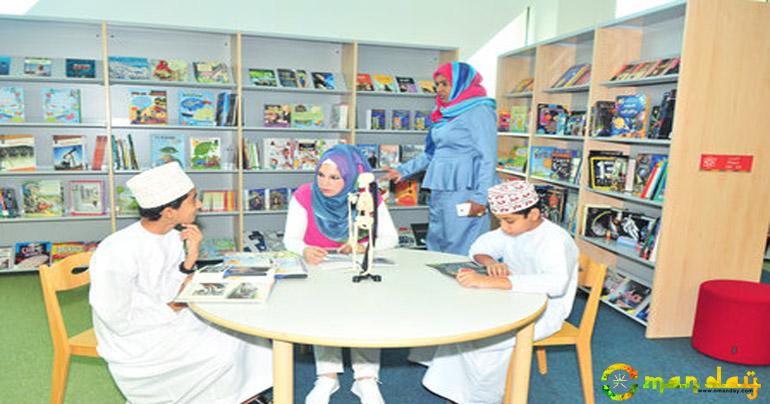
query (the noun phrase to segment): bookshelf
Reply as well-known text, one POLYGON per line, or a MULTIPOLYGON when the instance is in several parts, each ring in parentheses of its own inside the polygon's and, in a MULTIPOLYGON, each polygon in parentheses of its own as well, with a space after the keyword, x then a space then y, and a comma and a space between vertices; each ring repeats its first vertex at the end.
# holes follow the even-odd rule
MULTIPOLYGON (((770 103, 770 91, 756 91, 762 85, 757 72, 770 70, 770 57, 767 52, 757 53, 758 38, 769 35, 770 4, 750 1, 689 0, 677 2, 502 54, 498 60, 498 102, 501 110, 509 110, 512 105, 528 105, 535 112, 540 102, 560 104, 570 109, 588 110, 598 100, 614 100, 616 96, 645 93, 656 106, 665 91, 676 88, 677 98, 671 140, 590 137, 591 119, 587 113, 586 136, 580 141, 535 135, 536 112, 530 113, 528 137, 499 133, 499 155, 504 157, 512 145, 526 145, 530 156, 533 147, 540 145, 577 148, 581 151, 583 169, 578 190, 577 231, 576 241, 581 250, 610 265, 613 270, 652 288, 649 317, 646 322, 631 315, 632 320, 645 325, 647 338, 683 337, 691 334, 698 288, 703 281, 719 278, 759 281, 765 245, 766 224, 770 221, 770 184, 765 173, 770 172, 770 140, 762 134, 762 106, 770 103), (657 202, 623 193, 594 190, 588 184, 587 155, 594 150, 620 151, 633 157, 640 153, 668 154, 669 168, 664 201, 657 202), (583 237, 582 223, 585 205, 607 205, 661 218, 657 255, 653 261, 640 258, 637 250, 604 239, 583 237), (668 57, 681 54, 679 74, 636 80, 608 81, 624 63, 668 57), (726 172, 700 171, 699 164, 701 154, 752 155, 755 163, 750 172, 726 172), (567 68, 578 63, 592 63, 592 78, 587 87, 564 91, 548 88, 567 68), (511 94, 511 88, 528 74, 536 78, 532 95, 511 94)), ((532 176, 528 165, 526 174, 518 174, 497 170, 504 179, 520 177, 541 182, 532 176)))
MULTIPOLYGON (((235 212, 200 212, 199 221, 207 238, 232 238, 240 248, 245 230, 283 230, 286 210, 249 211, 244 200, 244 190, 256 188, 295 187, 312 180, 313 170, 242 169, 242 141, 258 143, 263 164, 263 139, 334 139, 351 143, 392 144, 423 144, 427 130, 367 130, 365 124, 366 110, 371 108, 417 110, 433 110, 434 96, 419 94, 357 93, 355 85, 358 72, 429 78, 439 65, 458 58, 457 49, 331 39, 272 36, 254 33, 91 22, 3 17, 0 34, 20 39, 0 44, 0 55, 12 57, 9 76, 0 76, 0 87, 20 87, 24 89, 26 121, 21 123, 0 123, 0 134, 32 134, 35 143, 36 171, 0 172, 0 186, 13 188, 21 199, 21 184, 27 180, 55 179, 62 182, 64 217, 0 219, 0 247, 14 247, 16 242, 39 241, 61 242, 98 240, 136 221, 137 215, 119 212, 117 191, 135 174, 152 166, 150 151, 152 135, 181 134, 185 142, 186 170, 200 190, 234 190, 237 199, 235 212), (124 139, 131 134, 140 170, 117 170, 108 144, 102 171, 57 171, 53 169, 52 135, 83 135, 85 140, 86 160, 90 163, 98 135, 124 139), (234 126, 185 126, 178 120, 180 94, 187 91, 237 94, 238 119, 234 126), (113 56, 133 56, 151 59, 179 59, 188 62, 187 80, 177 81, 111 79, 106 61, 113 56), (310 88, 262 87, 252 84, 249 68, 279 69, 284 68, 333 73, 336 85, 334 90, 310 88), (264 104, 320 104, 324 113, 325 126, 313 129, 264 127, 264 104), (55 124, 42 121, 41 89, 46 87, 78 88, 81 94, 81 124, 55 124), (128 116, 130 94, 137 88, 166 91, 168 125, 132 125, 128 116), (104 184, 104 216, 71 216, 67 214, 69 181, 78 179, 101 180, 104 184), (192 170, 189 162, 191 138, 219 138, 223 165, 220 170, 192 170), (230 77, 229 83, 197 83, 192 65, 193 61, 219 61, 227 64, 230 77), (66 57, 95 60, 95 78, 66 78, 66 57), (30 77, 23 74, 25 56, 51 58, 51 77, 30 77), (347 127, 331 127, 332 105, 348 105, 347 127)), ((396 226, 406 226, 414 222, 427 222, 427 206, 390 206, 396 226)), ((18 272, 14 268, 0 273, 18 272)))

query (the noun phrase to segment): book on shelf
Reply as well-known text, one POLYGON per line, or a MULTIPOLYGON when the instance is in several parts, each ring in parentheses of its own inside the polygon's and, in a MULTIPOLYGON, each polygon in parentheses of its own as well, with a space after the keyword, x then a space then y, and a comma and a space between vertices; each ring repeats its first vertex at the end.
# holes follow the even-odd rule
POLYGON ((40 57, 25 57, 24 66, 24 73, 26 76, 45 77, 51 77, 51 72, 52 62, 50 58, 40 57))
POLYGON ((648 96, 644 94, 638 94, 634 95, 621 95, 616 97, 616 115, 613 119, 612 127, 610 132, 612 136, 635 138, 645 138, 649 114, 650 101, 648 96))
POLYGON ((591 73, 591 66, 589 63, 586 68, 582 72, 575 76, 574 80, 571 81, 566 84, 565 87, 572 87, 584 85, 588 85, 590 83, 591 73))
POLYGON ((348 124, 349 108, 348 104, 342 103, 338 104, 332 104, 332 112, 330 124, 331 128, 336 129, 348 129, 348 124))
POLYGON ((571 111, 568 116, 565 129, 564 134, 568 136, 575 136, 580 137, 584 136, 585 131, 585 127, 586 111, 571 111))
POLYGON ((649 194, 652 185, 652 192, 654 197, 655 186, 653 184, 654 180, 656 184, 662 179, 659 173, 657 181, 655 178, 656 169, 660 169, 669 156, 663 154, 645 153, 639 153, 636 157, 633 175, 634 175, 632 190, 632 195, 642 198, 647 198, 643 195, 649 194))
POLYGON ((648 134, 648 138, 655 139, 670 139, 673 122, 676 99, 676 89, 672 89, 663 93, 661 103, 657 107, 658 112, 655 116, 654 122, 651 116, 648 134))
POLYGON ((217 137, 195 137, 190 139, 190 168, 193 170, 218 170, 222 169, 221 139, 217 137))
POLYGON ((291 139, 273 138, 263 138, 263 149, 264 157, 263 168, 275 170, 292 170, 294 161, 294 143, 291 139))
POLYGON ((386 111, 383 109, 368 109, 366 112, 366 119, 367 125, 366 129, 371 130, 386 130, 386 111))
POLYGON ((497 116, 498 116, 497 123, 497 132, 509 132, 511 128, 511 116, 510 112, 506 111, 498 111, 497 116))
POLYGON ((651 288, 629 277, 627 277, 622 283, 615 288, 614 292, 610 293, 606 298, 607 302, 632 315, 636 310, 640 309, 642 304, 651 296, 651 288))
POLYGON ((379 74, 375 74, 373 77, 374 90, 380 92, 397 92, 395 80, 392 75, 379 74))
POLYGON ((431 115, 431 111, 415 111, 414 118, 414 130, 428 130, 432 126, 431 115))
POLYGON ((629 156, 616 151, 592 150, 589 154, 588 162, 589 168, 589 187, 593 189, 614 192, 624 192, 628 190, 628 184, 627 177, 629 161, 629 156))
POLYGON ((167 102, 167 92, 163 90, 135 89, 130 91, 129 110, 129 120, 131 125, 165 125, 168 123, 167 102))
POLYGON ((419 184, 417 180, 413 179, 408 179, 396 183, 394 192, 396 205, 403 206, 416 206, 419 189, 419 184))
POLYGON ((580 151, 575 149, 554 148, 552 152, 551 157, 551 171, 549 174, 548 178, 554 179, 565 182, 571 182, 575 179, 572 176, 574 171, 572 166, 575 159, 579 161, 580 151))
POLYGON ((216 115, 215 120, 217 126, 230 127, 235 126, 238 118, 237 107, 237 94, 229 92, 222 92, 217 95, 216 115))
POLYGON ((567 109, 560 105, 554 104, 538 104, 537 109, 538 114, 537 127, 537 134, 564 134, 564 130, 568 113, 567 109))
POLYGON ((242 148, 243 155, 242 161, 244 170, 256 170, 261 168, 259 150, 259 144, 255 141, 247 141, 246 139, 242 139, 243 143, 242 148))
POLYGON ((188 79, 188 64, 186 61, 177 59, 151 59, 149 65, 151 68, 151 79, 160 81, 181 82, 186 82, 188 79))
POLYGON ((15 188, 5 187, 0 187, 0 218, 15 218, 21 216, 21 212, 19 208, 19 204, 18 199, 15 188))
POLYGON ((404 163, 418 156, 424 152, 426 146, 419 144, 404 144, 400 146, 400 162, 404 163))
POLYGON ((282 68, 278 68, 277 73, 278 81, 281 87, 290 88, 298 88, 297 77, 296 72, 292 69, 282 68))
POLYGON ((625 275, 613 269, 608 269, 606 275, 602 288, 600 299, 604 301, 607 301, 610 295, 617 296, 619 287, 624 283, 627 278, 625 275))
POLYGON ((12 58, 8 56, 4 56, 0 55, 0 76, 6 76, 10 75, 11 66, 11 62, 12 58))
POLYGON ((262 211, 267 209, 268 192, 268 188, 255 188, 243 190, 245 193, 244 198, 246 202, 246 207, 248 211, 262 211))
POLYGON ((568 191, 566 196, 564 209, 565 215, 562 222, 562 226, 569 232, 572 234, 575 234, 577 227, 578 208, 579 206, 578 199, 579 197, 578 192, 568 191))
POLYGON ((117 214, 122 215, 133 215, 138 214, 139 208, 138 204, 132 194, 130 190, 127 186, 121 185, 116 185, 116 204, 117 214))
POLYGON ((272 271, 260 277, 239 277, 235 276, 226 278, 225 273, 232 265, 224 263, 206 266, 196 271, 191 279, 175 298, 175 302, 183 303, 204 302, 235 303, 266 303, 274 282, 274 272, 272 271))
POLYGON ((436 93, 435 84, 433 80, 427 79, 423 79, 421 80, 417 80, 417 85, 419 89, 421 94, 434 94, 436 93))
POLYGON ((212 238, 205 238, 201 241, 198 261, 205 261, 222 260, 225 253, 233 252, 237 251, 235 242, 233 238, 221 237, 216 237, 212 238))
POLYGON ((213 93, 206 91, 197 91, 185 90, 179 92, 179 124, 185 126, 216 126, 216 100, 213 93))
POLYGON ((379 157, 379 149, 377 144, 357 144, 355 145, 373 169, 378 167, 379 157))
POLYGON ((380 167, 389 167, 394 168, 398 166, 400 161, 400 149, 399 145, 395 144, 379 144, 379 157, 380 167))
POLYGON ((582 76, 586 70, 590 70, 590 64, 583 63, 574 65, 567 69, 562 75, 550 88, 557 88, 568 87, 572 85, 572 83, 582 76))
POLYGON ((25 121, 24 89, 20 87, 0 87, 0 123, 21 123, 25 121))
POLYGON ((410 130, 411 111, 407 110, 394 109, 392 112, 391 127, 394 130, 410 130))
POLYGON ((510 110, 510 131, 518 133, 527 133, 529 125, 529 107, 526 105, 513 105, 510 110))
POLYGON ((617 236, 617 225, 615 219, 617 215, 617 211, 613 208, 609 206, 597 205, 585 205, 583 219, 583 236, 591 238, 599 238, 604 239, 611 238, 613 233, 617 236))
POLYGON ((291 128, 314 129, 325 128, 325 121, 324 112, 320 105, 310 104, 292 104, 291 123, 291 128))
POLYGON ((236 210, 235 193, 231 190, 202 190, 200 193, 201 206, 200 210, 203 212, 227 212, 236 210))
POLYGON ((333 90, 337 89, 337 87, 334 74, 327 72, 312 72, 311 75, 314 87, 314 88, 318 89, 329 90, 333 90))
POLYGON ((547 219, 555 224, 559 225, 563 222, 565 215, 565 206, 567 191, 563 188, 550 185, 536 185, 535 188, 540 200, 539 207, 543 218, 547 219))
POLYGON ((129 132, 125 137, 113 136, 112 141, 113 165, 115 170, 139 170, 139 166, 133 141, 133 137, 129 132))
POLYGON ((12 135, 0 135, 0 172, 5 171, 33 171, 36 169, 35 148, 35 141, 33 135, 12 135))
POLYGON ((253 68, 249 68, 249 77, 255 86, 268 87, 277 87, 278 83, 275 71, 273 69, 253 68))
POLYGON ((14 262, 17 269, 22 270, 30 270, 37 269, 41 265, 50 263, 52 242, 44 241, 37 241, 35 242, 16 242, 15 247, 14 262))
POLYGON ((56 242, 52 243, 51 250, 51 255, 50 260, 52 265, 70 256, 85 252, 84 251, 84 242, 56 242))
POLYGON ((268 196, 266 209, 270 210, 284 210, 288 208, 288 204, 290 200, 290 188, 272 188, 268 189, 267 194, 268 196))
POLYGON ((104 214, 104 184, 102 180, 73 180, 69 182, 70 198, 70 215, 77 216, 100 216, 104 214))
POLYGON ((85 145, 85 140, 84 136, 76 135, 54 135, 52 147, 53 166, 54 170, 73 171, 85 170, 87 168, 85 158, 86 154, 85 145))
POLYGON ((532 146, 532 149, 530 159, 530 175, 533 176, 543 178, 550 178, 552 170, 552 157, 553 153, 556 148, 552 146, 532 146))
POLYGON ((306 70, 298 69, 295 71, 297 79, 298 88, 313 88, 312 81, 310 76, 306 70))
POLYGON ((215 61, 198 61, 193 63, 193 69, 196 81, 200 83, 223 84, 228 84, 230 81, 229 74, 229 70, 226 63, 215 61))
POLYGON ((532 77, 528 77, 521 80, 515 84, 511 91, 511 93, 520 93, 524 92, 531 91, 534 83, 534 79, 532 77))
POLYGON ((614 101, 596 101, 595 104, 591 108, 591 119, 592 125, 591 132, 592 136, 603 137, 610 136, 612 132, 613 120, 616 114, 616 105, 614 101))
POLYGON ((61 180, 26 180, 22 182, 22 196, 24 213, 24 217, 60 217, 63 213, 63 202, 61 180))
POLYGON ((419 91, 415 82, 413 78, 407 77, 396 76, 395 78, 397 83, 399 92, 402 93, 418 93, 419 91))
POLYGON ((14 252, 12 247, 4 246, 0 246, 0 271, 13 269, 14 265, 14 252))
POLYGON ((503 156, 498 159, 498 167, 504 169, 524 173, 526 169, 527 158, 528 150, 528 146, 513 146, 506 155, 503 156))
POLYGON ((321 156, 318 143, 316 139, 296 139, 294 145, 295 145, 294 156, 294 168, 302 170, 315 170, 317 164, 321 156))
POLYGON ((45 122, 58 123, 76 124, 81 122, 81 107, 80 90, 72 88, 41 88, 42 102, 42 107, 45 122))
POLYGON ((95 60, 91 59, 79 59, 67 58, 65 61, 65 74, 67 78, 96 78, 96 67, 95 60))
POLYGON ((357 73, 356 78, 356 91, 374 91, 373 81, 371 75, 367 73, 357 73))
POLYGON ((186 167, 185 160, 185 136, 181 134, 170 134, 164 133, 162 134, 151 134, 150 138, 151 166, 155 167, 175 161, 179 163, 182 168, 186 167))
POLYGON ((292 108, 291 104, 265 104, 264 107, 263 122, 265 127, 270 127, 287 128, 291 126, 291 122, 292 108))
POLYGON ((109 75, 110 79, 125 80, 145 80, 149 79, 149 64, 147 58, 139 57, 110 56, 108 59, 109 71, 109 75))

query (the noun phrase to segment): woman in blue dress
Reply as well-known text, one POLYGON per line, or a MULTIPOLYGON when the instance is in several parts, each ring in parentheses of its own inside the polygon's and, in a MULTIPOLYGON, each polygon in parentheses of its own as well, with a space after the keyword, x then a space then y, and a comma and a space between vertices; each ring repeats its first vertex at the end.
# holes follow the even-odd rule
POLYGON ((436 86, 436 107, 431 115, 432 126, 427 135, 424 152, 395 169, 386 167, 387 173, 383 178, 398 181, 425 171, 422 187, 431 190, 427 244, 428 250, 467 255, 470 245, 482 234, 489 230, 490 224, 486 208, 487 189, 496 184, 498 180, 495 170, 497 155, 496 118, 496 102, 487 96, 485 89, 480 85, 482 78, 471 65, 461 62, 451 62, 441 66, 433 75, 436 86), (458 215, 457 205, 470 203, 470 209, 467 216, 458 215))

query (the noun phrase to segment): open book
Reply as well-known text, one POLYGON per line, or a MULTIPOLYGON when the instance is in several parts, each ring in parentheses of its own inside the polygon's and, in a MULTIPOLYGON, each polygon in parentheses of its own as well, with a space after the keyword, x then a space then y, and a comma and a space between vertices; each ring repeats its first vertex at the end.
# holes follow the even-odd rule
POLYGON ((428 266, 437 270, 442 273, 446 275, 454 278, 461 269, 469 269, 473 270, 478 273, 486 275, 487 273, 486 268, 474 262, 469 261, 467 262, 452 263, 432 264, 425 264, 428 266))
MULTIPOLYGON (((323 269, 337 269, 352 268, 352 260, 351 255, 336 253, 329 253, 318 266, 323 269)), ((396 264, 393 260, 382 257, 378 257, 374 256, 373 263, 375 267, 390 266, 395 266, 396 264)), ((357 256, 358 270, 363 260, 364 254, 358 254, 357 256)))
POLYGON ((274 282, 274 269, 258 270, 257 267, 237 266, 224 262, 220 264, 207 266, 200 269, 194 274, 192 279, 179 294, 175 299, 176 302, 188 303, 193 302, 225 302, 229 303, 240 302, 262 303, 266 302, 274 282), (239 276, 245 273, 249 274, 239 276))

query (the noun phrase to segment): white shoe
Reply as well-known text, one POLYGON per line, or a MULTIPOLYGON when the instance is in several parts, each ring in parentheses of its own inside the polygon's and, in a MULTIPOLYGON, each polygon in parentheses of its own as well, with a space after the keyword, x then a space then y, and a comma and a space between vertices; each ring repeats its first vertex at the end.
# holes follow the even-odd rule
POLYGON ((383 404, 385 403, 377 384, 377 379, 372 378, 357 379, 352 385, 351 392, 357 396, 358 396, 362 404, 383 404))
POLYGON ((340 386, 338 378, 332 378, 325 376, 319 376, 315 382, 314 386, 310 393, 305 397, 305 404, 328 404, 331 396, 334 393, 338 390, 340 386))

